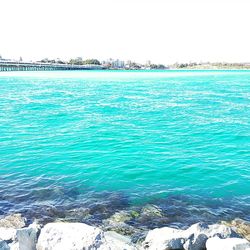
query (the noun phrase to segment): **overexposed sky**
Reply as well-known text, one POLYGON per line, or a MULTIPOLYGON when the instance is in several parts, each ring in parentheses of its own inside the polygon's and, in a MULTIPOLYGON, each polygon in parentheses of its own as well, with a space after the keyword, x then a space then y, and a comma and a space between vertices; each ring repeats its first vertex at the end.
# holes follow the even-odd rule
POLYGON ((166 63, 197 61, 211 61, 250 62, 250 0, 0 0, 0 55, 5 58, 18 58, 22 56, 24 60, 48 58, 58 58, 67 59, 79 56, 85 58, 96 58, 101 60, 109 58, 138 61, 143 62, 150 60, 155 63, 166 63))

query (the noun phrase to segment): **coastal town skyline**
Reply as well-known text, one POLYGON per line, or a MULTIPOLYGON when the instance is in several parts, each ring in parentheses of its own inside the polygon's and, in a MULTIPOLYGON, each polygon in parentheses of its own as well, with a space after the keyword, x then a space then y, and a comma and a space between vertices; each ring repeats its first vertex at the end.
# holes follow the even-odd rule
POLYGON ((81 57, 72 58, 69 60, 63 60, 59 58, 54 59, 44 58, 39 60, 33 61, 23 61, 23 59, 20 55, 19 59, 13 59, 3 58, 0 53, 0 71, 25 71, 29 70, 33 71, 42 70, 73 70, 96 69, 98 70, 103 69, 118 70, 116 69, 125 70, 157 70, 180 69, 242 69, 250 69, 250 63, 248 62, 237 63, 221 62, 194 62, 190 61, 185 63, 177 62, 173 64, 156 64, 150 60, 148 60, 144 63, 139 63, 132 60, 124 61, 125 60, 115 59, 109 58, 105 60, 91 59, 84 59, 81 57))
POLYGON ((200 1, 196 0, 185 1, 181 0, 173 1, 153 0, 139 1, 123 1, 105 0, 83 1, 75 0, 70 2, 66 0, 58 1, 37 1, 25 0, 21 2, 16 0, 0 2, 1 13, 0 20, 4 24, 1 30, 0 52, 4 58, 17 58, 22 55, 23 60, 38 60, 42 58, 61 58, 66 61, 79 56, 86 58, 98 58, 102 61, 108 58, 120 58, 125 61, 131 60, 144 64, 148 59, 157 64, 167 64, 191 62, 248 62, 250 57, 248 47, 250 36, 247 31, 250 18, 248 14, 250 2, 245 0, 200 1), (14 18, 9 19, 9 12, 14 18))

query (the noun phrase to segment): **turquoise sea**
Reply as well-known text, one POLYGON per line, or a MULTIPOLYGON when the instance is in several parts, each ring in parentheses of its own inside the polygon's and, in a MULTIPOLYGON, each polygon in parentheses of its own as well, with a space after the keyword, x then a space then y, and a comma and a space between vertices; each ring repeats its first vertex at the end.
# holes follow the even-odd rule
POLYGON ((100 221, 119 209, 139 209, 147 204, 158 204, 169 219, 155 223, 185 225, 201 220, 213 221, 238 217, 250 219, 250 71, 196 71, 96 71, 30 72, 0 72, 0 215, 15 212, 20 212, 31 218, 42 216, 47 220, 57 217, 65 217, 65 211, 87 207, 92 211, 92 222, 100 221))

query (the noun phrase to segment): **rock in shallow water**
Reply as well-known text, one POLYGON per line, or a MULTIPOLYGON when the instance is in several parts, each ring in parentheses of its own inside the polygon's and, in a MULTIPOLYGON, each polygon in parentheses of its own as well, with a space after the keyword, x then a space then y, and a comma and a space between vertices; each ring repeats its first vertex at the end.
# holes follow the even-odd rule
POLYGON ((124 222, 128 221, 132 219, 132 214, 131 216, 130 212, 126 211, 121 211, 117 212, 110 217, 109 220, 115 222, 124 222))
POLYGON ((229 222, 227 222, 223 221, 222 223, 231 227, 239 234, 245 238, 249 241, 250 241, 250 222, 242 220, 242 219, 237 218, 229 222))
POLYGON ((218 236, 221 238, 235 237, 239 237, 232 229, 224 225, 215 224, 209 226, 204 223, 197 223, 185 230, 180 230, 167 227, 161 228, 156 229, 149 231, 143 244, 145 248, 150 249, 155 249, 159 250, 172 249, 198 250, 205 249, 207 239, 213 237, 218 236))
POLYGON ((138 230, 132 226, 125 223, 126 222, 132 219, 132 217, 133 217, 129 211, 119 211, 112 215, 110 218, 103 220, 102 227, 103 230, 106 231, 113 231, 120 234, 125 235, 131 235, 137 232, 138 230))
POLYGON ((7 228, 14 228, 16 229, 21 228, 25 226, 26 219, 20 214, 12 214, 14 215, 9 215, 1 219, 0 220, 0 227, 7 228))
POLYGON ((206 243, 206 249, 209 250, 250 250, 250 244, 246 239, 238 238, 232 238, 222 239, 218 237, 215 237, 208 239, 206 243))

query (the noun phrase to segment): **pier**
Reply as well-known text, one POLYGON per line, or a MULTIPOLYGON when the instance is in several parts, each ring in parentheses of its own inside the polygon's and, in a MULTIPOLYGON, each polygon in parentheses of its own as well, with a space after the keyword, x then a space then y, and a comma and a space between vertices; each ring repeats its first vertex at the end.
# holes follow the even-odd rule
POLYGON ((5 61, 1 61, 0 59, 0 72, 3 71, 45 71, 64 70, 87 70, 102 69, 102 66, 98 65, 81 65, 65 64, 47 63, 27 62, 19 62, 5 61))

